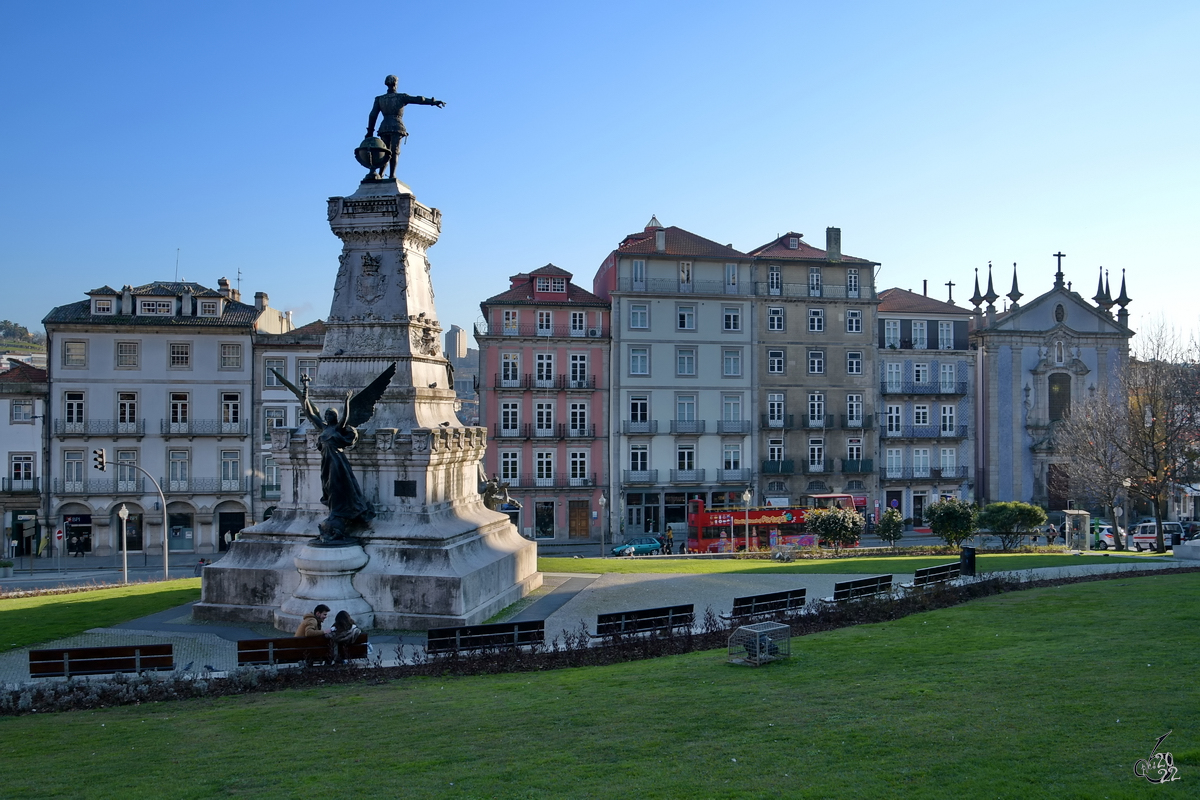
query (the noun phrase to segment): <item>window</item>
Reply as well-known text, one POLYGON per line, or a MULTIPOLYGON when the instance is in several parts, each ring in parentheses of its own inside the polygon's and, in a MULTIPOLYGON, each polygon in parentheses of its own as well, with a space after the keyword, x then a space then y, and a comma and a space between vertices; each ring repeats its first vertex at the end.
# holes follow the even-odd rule
POLYGON ((679 264, 679 285, 685 290, 690 289, 693 282, 692 267, 692 262, 688 261, 681 261, 679 264))
POLYGON ((1070 416, 1071 394, 1070 375, 1061 373, 1049 375, 1048 383, 1049 391, 1049 420, 1054 421, 1064 419, 1070 416))
POLYGON ((67 432, 82 432, 85 420, 85 397, 83 392, 65 392, 64 397, 65 422, 67 427, 67 432))
POLYGON ((808 309, 808 328, 809 332, 819 333, 824 331, 824 322, 823 309, 808 309))
POLYGON ((924 404, 914 405, 913 414, 913 422, 915 426, 929 426, 929 406, 924 404))
POLYGON ((896 348, 900 347, 900 324, 899 320, 884 320, 885 347, 896 348))
POLYGON ((536 278, 536 287, 538 291, 550 291, 550 278, 546 277, 540 276, 536 278))
POLYGON ((535 386, 538 388, 554 388, 554 357, 553 353, 537 353, 535 356, 535 386))
POLYGON ((947 321, 938 321, 938 348, 941 350, 950 350, 954 349, 953 322, 947 321))
POLYGON ((784 448, 784 439, 780 438, 773 438, 768 440, 768 460, 773 461, 780 461, 784 460, 785 451, 784 448))
POLYGON ((584 312, 578 311, 572 311, 570 314, 570 332, 572 336, 583 336, 585 333, 585 326, 586 316, 584 312))
POLYGON ((808 356, 808 372, 811 374, 820 374, 824 373, 824 355, 823 351, 809 351, 808 356))
POLYGON ((281 375, 286 375, 286 359, 276 358, 268 358, 264 360, 264 387, 280 387, 284 385, 275 374, 276 371, 281 375))
POLYGON ((118 433, 135 433, 137 429, 137 405, 138 395, 134 392, 118 392, 117 399, 117 427, 118 433))
POLYGON ((174 311, 174 302, 169 300, 141 300, 139 303, 139 315, 172 315, 174 311))
POLYGON ((187 491, 190 472, 189 453, 185 450, 170 450, 169 455, 169 466, 168 491, 187 491))
POLYGON ((573 486, 580 486, 587 485, 589 476, 588 473, 588 453, 585 451, 572 451, 569 455, 569 471, 570 484, 573 486))
POLYGON ((769 393, 767 397, 768 419, 768 427, 783 427, 784 421, 784 394, 780 393, 769 393))
POLYGON ((537 335, 542 336, 550 336, 552 333, 552 312, 544 310, 537 311, 537 335))
POLYGON ((136 369, 139 365, 139 342, 116 342, 116 364, 117 368, 136 369))
POLYGON ((741 470, 741 445, 738 443, 725 443, 723 446, 723 469, 728 470, 741 470))
POLYGON ((851 268, 847 270, 847 297, 852 298, 858 298, 860 294, 859 272, 857 268, 851 268))
POLYGON ((507 401, 501 403, 501 436, 516 436, 519 426, 519 404, 515 401, 507 401))
POLYGON ((191 343, 171 343, 169 347, 169 367, 175 369, 190 369, 191 343))
POLYGON ((929 448, 914 448, 913 453, 913 478, 928 478, 930 475, 930 452, 929 448))
POLYGON ((114 308, 112 299, 93 299, 92 304, 92 313, 99 315, 112 315, 114 308))
POLYGON ((847 421, 849 425, 856 426, 862 426, 863 422, 863 414, 864 408, 863 395, 859 394, 848 394, 846 400, 846 405, 847 421))
POLYGON ((677 308, 677 330, 695 330, 695 306, 691 305, 682 305, 677 308))
POLYGON ((646 471, 648 468, 648 445, 642 444, 635 444, 630 446, 630 471, 646 471))
POLYGON ((851 438, 847 440, 847 459, 853 461, 861 461, 863 457, 862 438, 851 438))
POLYGON ((645 347, 631 347, 629 353, 629 375, 649 375, 649 349, 645 347))
POLYGON ((519 485, 519 453, 515 451, 502 451, 500 454, 500 477, 502 481, 507 482, 513 485, 519 485))
POLYGON ((696 456, 695 445, 690 444, 678 445, 677 450, 676 466, 679 471, 694 471, 696 468, 696 456))
POLYGON ((957 470, 956 461, 956 448, 940 448, 940 468, 942 472, 942 477, 947 478, 954 477, 957 470))
POLYGON ((885 433, 888 435, 898 435, 901 431, 901 406, 897 404, 886 406, 885 417, 885 433))
POLYGON ((737 264, 727 263, 725 266, 725 287, 727 293, 737 293, 738 279, 738 273, 737 264))
POLYGON ((648 316, 648 305, 644 304, 631 304, 630 309, 630 328, 637 329, 644 329, 649 327, 648 316))
POLYGON ((722 398, 722 419, 725 421, 741 421, 742 417, 741 404, 741 395, 724 395, 722 398))
POLYGON ((570 354, 570 388, 587 388, 589 380, 588 371, 588 357, 586 353, 583 354, 570 354))
POLYGON ((240 395, 237 393, 221 393, 222 411, 222 431, 232 433, 240 432, 241 427, 240 406, 240 395))
POLYGON ((929 384, 929 364, 917 363, 913 365, 913 377, 914 383, 920 386, 929 384))
POLYGON ((587 430, 588 408, 586 402, 572 402, 569 406, 570 429, 573 436, 578 436, 584 435, 587 430))
POLYGON ((941 419, 941 435, 954 435, 956 432, 955 415, 956 410, 953 405, 942 405, 940 417, 941 419))
POLYGON ((645 289, 646 273, 646 265, 644 260, 633 260, 631 263, 631 277, 635 288, 641 289, 645 289))
POLYGON ((902 364, 895 362, 889 362, 885 364, 885 387, 887 392, 897 392, 901 391, 902 382, 901 378, 902 372, 902 364))
POLYGON ((914 320, 911 324, 912 328, 912 347, 915 349, 927 349, 927 322, 914 320))
POLYGON ((862 333, 862 310, 848 310, 846 318, 846 331, 849 333, 862 333))
POLYGON ((825 399, 823 393, 810 393, 808 396, 808 417, 810 426, 823 426, 825 421, 825 399))
POLYGON ((768 373, 782 375, 785 371, 785 356, 783 350, 768 350, 767 355, 767 359, 768 373))
POLYGON ((279 465, 274 458, 268 456, 263 458, 263 489, 264 493, 273 493, 278 494, 281 485, 279 465))
POLYGON ((777 265, 770 265, 768 273, 768 282, 769 294, 777 296, 781 294, 782 285, 781 274, 781 268, 777 265))
POLYGON ((264 432, 264 440, 270 440, 271 436, 271 431, 276 428, 286 428, 286 408, 280 407, 265 407, 263 410, 264 432))
POLYGON ((554 417, 554 403, 551 401, 538 401, 534 403, 535 419, 535 435, 541 437, 548 437, 553 435, 554 417))
POLYGON ((886 450, 885 473, 885 477, 892 478, 900 478, 903 474, 903 467, 902 450, 899 448, 889 448, 886 450))
POLYGON ((84 483, 84 453, 81 449, 77 451, 64 451, 63 455, 64 481, 66 491, 79 492, 83 490, 84 483))
POLYGON ((723 323, 725 331, 737 331, 741 330, 741 311, 740 307, 730 307, 728 306, 723 308, 723 323))
POLYGON ((824 440, 820 438, 810 438, 808 444, 808 455, 809 469, 813 471, 822 471, 824 468, 824 440))
POLYGON ((306 376, 310 379, 314 379, 317 377, 318 365, 318 360, 310 358, 302 358, 297 360, 297 381, 298 385, 303 386, 303 381, 306 376))
POLYGON ((200 316, 217 316, 219 309, 219 303, 215 300, 202 300, 200 303, 200 316))
POLYGON ((236 450, 222 450, 221 455, 221 491, 241 491, 241 452, 236 450))
POLYGON ((518 388, 520 379, 519 374, 519 354, 515 353, 501 353, 501 365, 500 388, 518 388))
POLYGON ((189 395, 185 392, 171 392, 169 396, 169 417, 170 433, 187 432, 189 417, 189 395))
POLYGON ((63 356, 62 363, 63 367, 73 368, 86 367, 86 342, 82 341, 64 341, 62 355, 63 356))
POLYGON ((696 376, 696 352, 694 348, 678 348, 676 352, 677 371, 677 375, 682 376, 696 376))
POLYGON ((940 390, 944 393, 951 393, 956 391, 956 366, 951 362, 950 364, 941 364, 939 368, 940 386, 940 390))
POLYGON ((696 395, 679 395, 676 399, 676 420, 684 422, 694 422, 696 419, 696 395))
POLYGON ((34 458, 33 454, 11 454, 10 459, 11 490, 18 491, 28 491, 34 488, 33 474, 34 458))
POLYGON ((809 268, 809 276, 808 287, 810 296, 820 296, 822 287, 822 273, 820 267, 813 266, 809 268))
POLYGON ((629 408, 630 418, 630 422, 648 422, 648 398, 643 396, 634 396, 630 398, 629 408))
POLYGON ((235 369, 241 369, 242 365, 242 344, 235 344, 226 343, 220 345, 220 369, 226 370, 235 369))
POLYGON ((846 369, 848 375, 860 375, 863 373, 862 352, 858 351, 847 351, 847 358, 846 369))
POLYGON ((783 307, 769 307, 768 311, 767 330, 774 331, 780 332, 785 330, 785 312, 783 307))
POLYGON ((515 310, 503 310, 502 317, 503 331, 505 335, 517 335, 519 331, 518 318, 518 312, 515 310))
POLYGON ((15 399, 11 401, 10 410, 10 417, 12 422, 17 423, 32 423, 34 416, 34 403, 32 399, 15 399))
POLYGON ((735 377, 741 375, 741 350, 727 349, 723 351, 723 375, 727 377, 735 377))

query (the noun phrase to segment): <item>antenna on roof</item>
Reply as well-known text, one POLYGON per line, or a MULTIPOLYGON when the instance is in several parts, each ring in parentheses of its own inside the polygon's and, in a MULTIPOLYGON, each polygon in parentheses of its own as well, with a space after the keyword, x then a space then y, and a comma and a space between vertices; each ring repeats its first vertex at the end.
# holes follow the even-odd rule
POLYGON ((179 266, 180 250, 181 249, 177 248, 177 256, 175 268, 175 282, 178 282, 179 278, 179 266))
POLYGON ((240 287, 242 272, 239 266, 237 273, 237 288, 240 295, 240 287))

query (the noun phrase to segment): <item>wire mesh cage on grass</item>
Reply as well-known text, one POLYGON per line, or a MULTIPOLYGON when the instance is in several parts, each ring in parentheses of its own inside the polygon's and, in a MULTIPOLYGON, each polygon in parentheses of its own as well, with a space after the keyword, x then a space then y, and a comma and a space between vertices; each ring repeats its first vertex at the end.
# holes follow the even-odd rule
POLYGON ((729 662, 757 666, 779 658, 790 656, 791 629, 788 625, 774 622, 762 622, 738 627, 729 638, 728 647, 729 662))

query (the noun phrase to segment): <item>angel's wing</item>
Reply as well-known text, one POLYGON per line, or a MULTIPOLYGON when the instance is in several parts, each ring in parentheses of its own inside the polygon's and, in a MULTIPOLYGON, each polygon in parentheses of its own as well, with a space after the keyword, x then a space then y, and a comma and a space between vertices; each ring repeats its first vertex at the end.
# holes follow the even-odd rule
POLYGON ((350 426, 359 426, 368 421, 373 415, 375 405, 389 385, 396 371, 396 364, 393 363, 379 376, 370 384, 356 394, 349 400, 346 424, 350 426))
POLYGON ((323 428, 325 424, 321 421, 319 410, 306 395, 303 391, 287 380, 284 376, 272 368, 271 371, 282 384, 287 388, 300 400, 303 405, 303 410, 307 417, 316 425, 323 428))

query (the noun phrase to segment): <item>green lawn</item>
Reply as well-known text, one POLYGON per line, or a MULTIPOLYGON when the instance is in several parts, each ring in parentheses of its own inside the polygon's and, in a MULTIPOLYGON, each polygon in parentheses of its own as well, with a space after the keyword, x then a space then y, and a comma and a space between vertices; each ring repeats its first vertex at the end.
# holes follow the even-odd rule
POLYGON ((127 586, 64 594, 42 595, 20 598, 0 599, 0 652, 34 645, 79 634, 91 628, 108 626, 141 617, 198 600, 200 595, 200 578, 191 578, 161 582, 138 583, 127 586))
MULTIPOLYGON (((957 561, 958 554, 926 556, 880 556, 819 559, 786 563, 755 559, 686 559, 653 557, 592 559, 538 558, 539 570, 544 572, 701 574, 756 571, 765 573, 882 574, 900 574, 911 573, 920 568, 957 561)), ((977 555, 977 572, 1018 571, 1043 567, 1122 562, 1138 563, 1135 556, 1074 555, 1047 553, 989 553, 977 555)))
POLYGON ((4 797, 386 797, 653 798, 812 797, 816 798, 1133 797, 1195 797, 1200 759, 1200 573, 1093 582, 1007 594, 936 612, 794 639, 794 658, 756 669, 729 665, 720 650, 606 667, 481 677, 416 679, 229 698, 0 719, 4 797), (1181 780, 1155 787, 1133 774, 1134 764, 1169 730, 1162 749, 1173 754, 1181 780))

